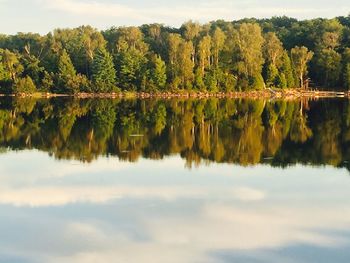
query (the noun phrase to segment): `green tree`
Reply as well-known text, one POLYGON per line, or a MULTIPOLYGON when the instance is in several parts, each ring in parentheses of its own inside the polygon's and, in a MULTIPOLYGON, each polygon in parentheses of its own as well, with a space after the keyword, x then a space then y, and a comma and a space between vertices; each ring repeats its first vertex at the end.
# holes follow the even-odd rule
POLYGON ((213 64, 215 68, 219 67, 219 62, 220 52, 223 50, 226 38, 226 36, 224 32, 218 27, 217 27, 214 32, 211 39, 212 47, 213 64))
POLYGON ((201 29, 201 25, 198 23, 194 22, 190 20, 182 25, 180 30, 184 33, 183 34, 184 38, 188 41, 194 41, 196 37, 198 37, 200 33, 201 29))
MULTIPOLYGON (((0 81, 4 81, 9 80, 9 75, 6 71, 4 66, 2 62, 1 61, 0 63, 0 81)), ((0 62, 1 60, 1 59, 0 57, 0 62)))
POLYGON ((0 56, 3 69, 3 73, 1 73, 5 76, 9 76, 12 81, 12 83, 16 83, 19 75, 23 72, 23 67, 20 62, 18 57, 19 56, 14 53, 6 49, 5 50, 1 49, 0 50, 0 56))
POLYGON ((263 87, 265 83, 261 79, 262 66, 264 62, 262 50, 264 39, 262 35, 260 26, 257 24, 248 23, 244 23, 239 26, 236 36, 235 44, 237 49, 236 60, 237 70, 240 76, 244 79, 248 79, 250 87, 254 86, 259 89, 263 87))
POLYGON ((114 66, 112 56, 105 49, 101 49, 97 51, 93 61, 92 68, 93 90, 95 92, 107 92, 116 91, 116 72, 114 66))
POLYGON ((278 85, 278 80, 280 76, 279 72, 277 68, 274 64, 270 64, 267 66, 266 75, 266 85, 269 87, 277 87, 278 85))
POLYGON ((40 90, 46 92, 51 92, 54 86, 54 80, 52 75, 45 71, 44 74, 44 76, 41 81, 40 90))
POLYGON ((68 53, 67 53, 65 49, 62 52, 61 56, 59 57, 58 66, 58 84, 59 92, 68 93, 75 93, 79 92, 79 85, 76 81, 76 75, 77 77, 76 71, 68 53))
POLYGON ((33 81, 30 77, 31 76, 27 76, 23 78, 20 78, 13 87, 13 93, 14 93, 21 94, 19 93, 31 94, 35 92, 36 92, 36 87, 33 81))
POLYGON ((320 44, 321 48, 332 49, 334 49, 333 50, 339 46, 340 37, 338 33, 334 32, 325 32, 322 37, 322 39, 320 44))
POLYGON ((295 46, 291 51, 292 62, 294 69, 295 72, 298 77, 299 81, 299 87, 304 87, 304 78, 306 75, 308 71, 308 63, 312 58, 314 53, 303 46, 301 47, 295 46))
POLYGON ((284 50, 281 42, 278 38, 275 33, 270 32, 265 35, 265 42, 263 48, 263 52, 266 64, 265 65, 265 78, 267 87, 271 87, 286 88, 286 82, 285 73, 281 72, 283 60, 284 50))
POLYGON ((316 67, 318 70, 316 75, 319 82, 323 84, 324 86, 329 87, 334 87, 339 85, 340 76, 342 68, 341 59, 341 55, 334 50, 332 49, 322 49, 321 51, 317 53, 315 60, 316 67))
POLYGON ((194 78, 194 72, 193 74, 194 65, 193 61, 191 59, 191 54, 193 54, 194 47, 191 41, 187 42, 183 42, 180 44, 179 51, 179 61, 178 59, 180 70, 179 69, 180 75, 180 77, 182 86, 181 87, 185 89, 191 89, 192 87, 193 82, 194 78))
POLYGON ((114 36, 115 46, 112 50, 112 54, 114 54, 114 60, 117 73, 117 83, 119 87, 126 90, 139 91, 147 89, 147 77, 150 70, 148 67, 149 66, 148 61, 149 46, 144 41, 144 36, 140 29, 136 27, 123 27, 114 29, 114 33, 109 33, 114 36))
POLYGON ((283 54, 284 54, 284 50, 282 44, 282 43, 278 38, 275 33, 271 32, 270 32, 265 35, 265 42, 263 48, 264 55, 265 61, 266 62, 276 67, 276 68, 280 66, 283 54))
POLYGON ((149 77, 151 81, 151 85, 153 85, 154 86, 156 90, 161 90, 163 91, 165 87, 167 79, 166 72, 166 65, 165 63, 160 56, 156 55, 153 55, 150 61, 151 65, 150 66, 150 75, 149 77))
POLYGON ((350 90, 350 63, 347 63, 344 69, 344 87, 348 90, 350 90))
POLYGON ((205 70, 210 69, 211 59, 211 37, 209 36, 204 36, 199 42, 197 50, 199 64, 198 66, 202 75, 203 77, 205 73, 205 70))
POLYGON ((58 66, 58 73, 64 78, 68 78, 66 79, 72 78, 76 75, 76 71, 72 62, 69 55, 68 54, 65 49, 64 49, 59 59, 58 66))
POLYGON ((346 48, 343 55, 343 74, 344 88, 348 89, 349 91, 350 87, 350 48, 346 48))
MULTIPOLYGON (((289 88, 293 88, 296 87, 297 83, 296 85, 295 75, 293 71, 293 68, 291 60, 287 52, 285 50, 281 59, 280 75, 281 79, 284 78, 285 80, 286 85, 285 87, 289 88), (283 74, 283 78, 282 76, 283 74)), ((281 85, 278 87, 283 88, 284 88, 284 85, 281 85)))
POLYGON ((91 67, 94 57, 95 53, 100 49, 104 49, 106 45, 106 42, 102 35, 99 31, 95 29, 90 26, 82 26, 77 28, 71 29, 56 29, 53 33, 52 48, 56 54, 60 54, 64 48, 69 55, 77 72, 81 74, 85 74, 90 78, 91 72, 91 67))
POLYGON ((142 85, 143 81, 147 75, 147 58, 139 51, 135 49, 131 49, 121 53, 119 53, 118 58, 119 63, 118 64, 118 84, 121 88, 132 91, 139 91, 143 89, 142 85))
POLYGON ((194 76, 193 70, 194 68, 194 63, 192 59, 194 47, 192 41, 186 41, 178 34, 169 34, 168 39, 168 55, 169 65, 168 69, 171 82, 171 86, 173 89, 184 88, 191 89, 193 84, 194 76))

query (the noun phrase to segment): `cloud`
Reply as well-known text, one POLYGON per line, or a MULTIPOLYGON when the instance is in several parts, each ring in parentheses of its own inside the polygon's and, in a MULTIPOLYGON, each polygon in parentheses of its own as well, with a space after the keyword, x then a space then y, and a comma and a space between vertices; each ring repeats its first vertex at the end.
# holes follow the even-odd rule
POLYGON ((176 6, 169 5, 168 7, 163 5, 148 7, 133 7, 121 4, 111 3, 104 3, 95 1, 93 2, 89 2, 78 0, 59 0, 55 1, 39 0, 46 8, 81 15, 122 18, 132 19, 141 22, 149 21, 150 22, 167 21, 191 19, 200 20, 204 19, 209 20, 219 17, 226 17, 230 15, 231 11, 224 7, 209 5, 200 3, 195 6, 182 5, 180 4, 176 6))
POLYGON ((134 12, 137 11, 124 5, 117 4, 113 4, 94 2, 89 2, 69 0, 60 0, 52 1, 40 0, 47 8, 57 10, 83 15, 99 16, 106 17, 104 16, 117 17, 127 17, 137 19, 141 19, 145 17, 139 12, 134 12))
MULTIPOLYGON (((310 210, 297 207, 272 206, 265 204, 260 207, 241 207, 237 205, 201 203, 200 209, 189 213, 179 209, 173 210, 170 216, 158 209, 147 211, 137 215, 137 219, 132 218, 131 224, 139 234, 146 235, 146 239, 136 239, 132 231, 115 222, 108 225, 97 222, 69 222, 53 234, 55 239, 64 239, 68 232, 71 244, 84 244, 84 246, 63 255, 50 255, 46 258, 46 262, 126 262, 182 262, 186 263, 195 262, 216 262, 210 256, 211 252, 220 251, 239 251, 253 257, 256 251, 275 249, 297 244, 324 247, 330 252, 335 248, 348 244, 349 240, 341 236, 332 236, 327 230, 337 230, 341 231, 350 227, 348 219, 350 215, 349 209, 345 210, 340 207, 330 206, 324 206, 310 210)), ((286 258, 275 258, 271 255, 269 262, 286 262, 286 258)), ((186 206, 182 203, 177 203, 173 208, 186 206)), ((128 212, 123 210, 117 211, 121 214, 128 212)), ((140 208, 135 206, 133 210, 137 210, 140 208)), ((40 242, 37 248, 40 249, 40 242)))
POLYGON ((234 195, 239 199, 243 201, 256 201, 263 200, 265 197, 265 192, 252 188, 245 187, 241 187, 235 190, 234 191, 234 195))
MULTIPOLYGON (((263 166, 248 168, 218 164, 189 171, 184 169, 180 157, 159 161, 143 160, 124 167, 114 158, 108 159, 102 158, 91 164, 73 165, 69 162, 54 161, 43 153, 33 152, 8 155, 2 157, 0 196, 0 231, 3 237, 0 241, 0 258, 24 257, 27 261, 46 262, 85 262, 168 262, 217 262, 211 255, 223 250, 243 253, 252 257, 258 251, 308 244, 325 248, 332 253, 336 253, 331 249, 349 245, 349 238, 345 235, 335 235, 334 232, 342 233, 350 227, 349 182, 346 170, 331 168, 296 167, 285 170, 263 166), (26 166, 30 160, 33 166, 26 166)), ((283 258, 272 258, 266 262, 288 262, 283 258)))
POLYGON ((120 186, 46 186, 18 188, 0 188, 0 204, 9 204, 15 206, 28 206, 32 207, 49 206, 61 206, 73 203, 104 203, 112 200, 125 198, 142 199, 159 199, 165 201, 171 201, 179 199, 198 198, 203 198, 210 195, 236 199, 243 201, 258 201, 264 199, 265 193, 259 190, 245 187, 239 188, 228 188, 219 190, 208 187, 204 187, 162 186, 134 186, 130 185, 120 186))
POLYGON ((267 17, 277 15, 286 15, 298 17, 323 16, 328 16, 332 13, 339 13, 339 7, 335 8, 331 8, 328 6, 317 6, 306 4, 299 5, 287 4, 279 4, 273 1, 263 6, 257 1, 217 1, 213 2, 209 1, 196 1, 195 3, 182 1, 178 1, 176 5, 170 2, 163 3, 155 2, 149 5, 122 4, 98 1, 70 0, 58 0, 54 1, 48 0, 36 0, 49 9, 56 10, 74 14, 81 15, 116 18, 131 20, 141 23, 161 22, 171 24, 178 24, 186 20, 191 19, 197 20, 203 22, 219 19, 225 19, 230 20, 246 17, 267 17))
POLYGON ((205 23, 218 19, 233 20, 248 17, 266 18, 266 17, 287 15, 301 19, 319 17, 333 17, 341 15, 347 15, 346 10, 350 10, 349 0, 337 0, 336 3, 322 0, 318 1, 316 6, 312 0, 281 1, 273 0, 265 0, 263 6, 260 0, 220 0, 216 1, 206 0, 179 0, 175 1, 163 0, 152 0, 148 1, 136 0, 25 0, 10 1, 6 0, 0 0, 0 14, 7 23, 0 24, 0 31, 4 33, 13 34, 17 32, 38 32, 44 34, 56 28, 76 27, 84 24, 88 24, 100 29, 105 29, 112 26, 125 25, 137 25, 156 22, 178 27, 184 22, 190 19, 205 23))

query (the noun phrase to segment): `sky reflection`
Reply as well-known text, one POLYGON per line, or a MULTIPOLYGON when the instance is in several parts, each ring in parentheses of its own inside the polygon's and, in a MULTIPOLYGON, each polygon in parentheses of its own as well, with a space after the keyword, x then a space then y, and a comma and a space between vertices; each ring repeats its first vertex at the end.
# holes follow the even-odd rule
POLYGON ((169 157, 161 161, 141 159, 138 163, 121 162, 116 158, 101 158, 90 164, 54 160, 45 153, 34 151, 19 151, 0 155, 0 214, 0 262, 293 262, 344 262, 349 258, 350 238, 349 232, 350 222, 350 183, 348 170, 329 167, 308 167, 300 165, 284 169, 261 165, 250 167, 220 164, 213 164, 189 170, 185 166, 185 161, 178 157, 169 157))

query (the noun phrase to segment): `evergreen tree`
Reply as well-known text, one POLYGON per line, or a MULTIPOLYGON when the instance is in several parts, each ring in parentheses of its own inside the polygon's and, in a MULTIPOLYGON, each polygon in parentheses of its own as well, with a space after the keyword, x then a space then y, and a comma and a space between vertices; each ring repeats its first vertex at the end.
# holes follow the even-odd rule
POLYGON ((59 59, 58 66, 58 72, 61 77, 67 79, 72 78, 76 75, 76 71, 69 55, 65 49, 64 49, 59 59))
POLYGON ((27 77, 21 78, 19 79, 13 87, 13 93, 23 93, 30 94, 35 92, 36 91, 36 87, 33 81, 30 76, 25 76, 27 77))
POLYGON ((115 27, 101 32, 89 26, 83 26, 71 29, 58 29, 47 35, 17 33, 19 34, 11 36, 0 35, 0 81, 3 91, 15 84, 28 75, 40 91, 49 91, 72 94, 83 91, 94 92, 110 92, 116 90, 115 86, 127 90, 138 91, 175 90, 190 90, 194 88, 198 90, 225 91, 233 90, 260 89, 265 86, 281 88, 289 88, 302 87, 305 83, 305 77, 310 76, 315 83, 328 89, 349 86, 348 57, 347 50, 350 46, 350 25, 348 17, 339 17, 335 19, 314 19, 303 21, 282 17, 269 19, 252 19, 229 22, 221 20, 202 25, 191 21, 184 23, 179 29, 162 26, 158 24, 144 25, 140 27, 115 27))
POLYGON ((118 85, 122 88, 131 91, 139 91, 143 88, 145 88, 143 84, 144 79, 147 75, 148 68, 147 67, 147 59, 142 52, 136 49, 132 48, 131 49, 120 52, 117 57, 118 63, 118 85))
POLYGON ((164 90, 166 83, 167 78, 166 73, 166 65, 165 63, 160 56, 154 55, 151 60, 151 68, 150 77, 152 84, 153 86, 154 84, 155 89, 160 90, 164 90))
POLYGON ((68 53, 67 53, 65 49, 62 52, 61 56, 59 57, 58 66, 58 81, 57 79, 59 91, 57 92, 69 93, 74 94, 72 93, 76 93, 80 91, 79 87, 79 83, 76 82, 76 75, 77 77, 76 71, 68 53))
POLYGON ((48 92, 52 91, 52 89, 54 86, 54 81, 52 75, 45 71, 44 74, 44 76, 41 81, 40 90, 44 92, 48 92))
POLYGON ((94 92, 109 92, 116 91, 116 72, 114 67, 113 60, 112 56, 109 54, 107 50, 103 49, 99 49, 96 53, 92 65, 92 70, 93 88, 92 88, 94 92))
POLYGON ((293 86, 288 86, 288 83, 286 77, 284 73, 281 73, 277 76, 276 81, 276 87, 283 89, 287 88, 291 88, 293 86))
POLYGON ((291 60, 287 52, 285 51, 281 59, 282 60, 281 62, 280 75, 282 75, 283 73, 286 83, 286 87, 289 88, 295 88, 297 84, 295 79, 291 60))
MULTIPOLYGON (((68 53, 64 50, 63 50, 58 62, 58 88, 59 88, 58 92, 73 94, 87 90, 88 81, 85 75, 77 74, 73 64, 68 53)), ((50 84, 50 79, 48 75, 45 75, 42 85, 46 86, 50 84)))
POLYGON ((278 76, 279 78, 279 73, 277 67, 273 64, 269 64, 267 68, 266 77, 266 86, 269 87, 276 87, 278 76))

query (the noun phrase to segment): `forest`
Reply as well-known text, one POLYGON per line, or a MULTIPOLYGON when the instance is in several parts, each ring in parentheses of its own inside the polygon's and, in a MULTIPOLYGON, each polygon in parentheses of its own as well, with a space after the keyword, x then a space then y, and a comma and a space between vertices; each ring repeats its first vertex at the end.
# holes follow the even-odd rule
POLYGON ((349 100, 299 101, 273 100, 269 101, 259 100, 239 100, 212 98, 204 99, 137 100, 133 99, 86 99, 64 98, 40 99, 11 97, 0 99, 0 153, 12 150, 36 149, 48 153, 56 159, 73 160, 90 163, 101 156, 117 156, 120 160, 135 162, 140 158, 159 159, 176 155, 181 156, 189 168, 206 162, 227 163, 236 163, 244 166, 262 163, 284 167, 300 163, 311 165, 331 165, 337 167, 345 167, 350 171, 350 104, 349 100))
POLYGON ((31 33, 18 33, 14 35, 0 35, 0 94, 16 94, 40 92, 66 94, 128 92, 223 92, 257 90, 266 88, 281 89, 303 88, 309 86, 316 89, 337 90, 350 90, 350 16, 331 19, 296 20, 288 17, 274 17, 270 19, 246 19, 230 22, 219 20, 204 24, 188 21, 179 28, 170 27, 160 24, 150 24, 137 27, 114 27, 101 31, 86 25, 72 29, 56 29, 46 35, 31 33))

